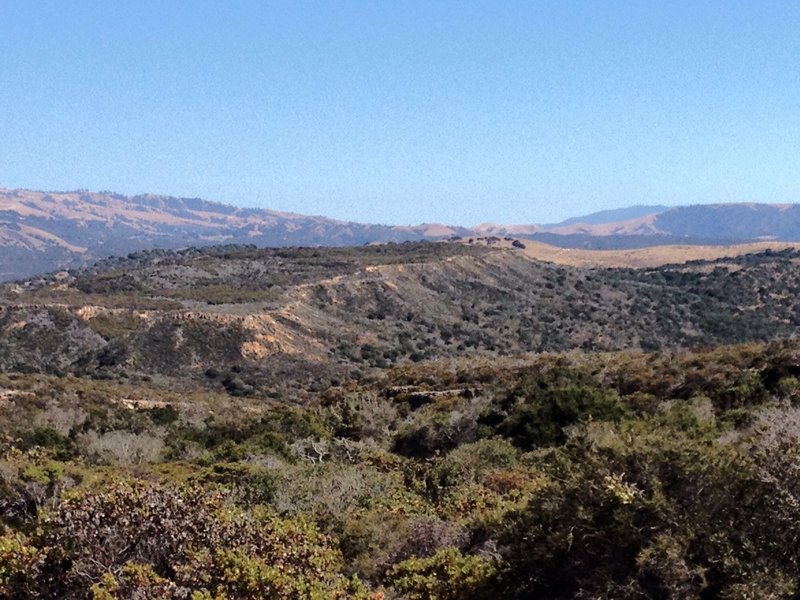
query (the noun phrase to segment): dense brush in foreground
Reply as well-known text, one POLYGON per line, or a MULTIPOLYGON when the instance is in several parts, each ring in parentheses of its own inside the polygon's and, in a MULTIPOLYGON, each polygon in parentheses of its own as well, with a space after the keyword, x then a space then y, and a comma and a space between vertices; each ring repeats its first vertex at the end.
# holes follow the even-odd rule
POLYGON ((461 358, 407 364, 321 391, 302 407, 202 389, 168 392, 149 383, 21 373, 0 375, 0 598, 402 598, 428 600, 501 598, 795 598, 800 591, 800 493, 797 458, 800 447, 800 345, 792 341, 723 347, 701 352, 551 354, 525 358, 461 358))

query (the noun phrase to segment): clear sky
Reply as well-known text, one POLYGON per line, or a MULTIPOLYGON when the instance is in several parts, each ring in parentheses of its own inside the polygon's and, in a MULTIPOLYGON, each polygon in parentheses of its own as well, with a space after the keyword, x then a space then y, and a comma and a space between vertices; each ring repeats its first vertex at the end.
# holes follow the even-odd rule
POLYGON ((362 1, 76 1, 0 0, 0 186, 53 190, 84 189, 162 193, 362 221, 401 224, 434 221, 466 225, 487 221, 510 223, 549 222, 602 209, 645 203, 678 204, 739 201, 800 202, 800 1, 684 1, 362 1))

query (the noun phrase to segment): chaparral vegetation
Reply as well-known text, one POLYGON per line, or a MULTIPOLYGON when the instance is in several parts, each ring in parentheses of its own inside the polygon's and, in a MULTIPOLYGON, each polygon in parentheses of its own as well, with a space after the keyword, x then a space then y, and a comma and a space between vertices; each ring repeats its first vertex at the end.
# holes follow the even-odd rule
POLYGON ((580 269, 530 261, 518 252, 461 242, 336 249, 260 250, 242 247, 147 252, 2 288, 0 311, 0 598, 182 599, 331 598, 398 599, 795 598, 800 592, 800 342, 795 339, 800 270, 794 250, 646 269, 580 269))

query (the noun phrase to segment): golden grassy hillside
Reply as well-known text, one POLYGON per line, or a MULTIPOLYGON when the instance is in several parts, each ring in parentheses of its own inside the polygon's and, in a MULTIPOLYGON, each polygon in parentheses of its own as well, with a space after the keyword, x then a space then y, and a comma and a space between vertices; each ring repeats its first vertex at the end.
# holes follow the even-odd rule
MULTIPOLYGON (((800 244, 783 242, 764 242, 719 246, 673 245, 656 246, 647 248, 619 250, 595 250, 562 248, 538 242, 525 240, 523 254, 532 259, 546 261, 561 265, 578 267, 639 268, 649 268, 695 260, 714 260, 727 257, 733 257, 770 250, 780 250, 798 248, 800 244)), ((511 243, 505 240, 501 243, 510 247, 511 243)))

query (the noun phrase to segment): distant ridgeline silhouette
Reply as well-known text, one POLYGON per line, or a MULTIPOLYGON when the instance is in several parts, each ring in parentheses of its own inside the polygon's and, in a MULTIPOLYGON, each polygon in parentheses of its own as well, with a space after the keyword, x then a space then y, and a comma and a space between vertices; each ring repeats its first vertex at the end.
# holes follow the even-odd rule
POLYGON ((198 247, 222 244, 253 244, 260 247, 312 246, 351 246, 376 243, 450 239, 456 237, 497 236, 531 239, 561 247, 591 249, 629 249, 671 244, 716 245, 767 239, 782 241, 800 240, 800 208, 796 205, 728 204, 670 207, 641 205, 604 211, 550 225, 483 225, 472 228, 431 223, 409 226, 366 224, 260 209, 236 207, 194 198, 180 198, 147 194, 130 197, 110 192, 46 192, 0 189, 0 281, 19 279, 38 274, 89 264, 97 259, 149 249, 198 247))

